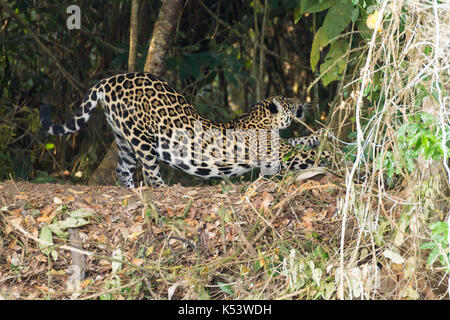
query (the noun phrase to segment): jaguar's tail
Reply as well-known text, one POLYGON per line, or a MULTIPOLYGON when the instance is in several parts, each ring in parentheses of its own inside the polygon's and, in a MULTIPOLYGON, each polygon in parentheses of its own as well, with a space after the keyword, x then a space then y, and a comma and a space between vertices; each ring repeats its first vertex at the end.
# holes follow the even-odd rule
POLYGON ((96 88, 92 88, 85 97, 80 107, 75 114, 73 118, 64 124, 56 124, 52 122, 51 117, 51 106, 47 105, 40 106, 40 121, 42 126, 44 130, 53 135, 62 135, 74 133, 78 131, 86 124, 90 117, 93 111, 97 105, 100 98, 96 88))

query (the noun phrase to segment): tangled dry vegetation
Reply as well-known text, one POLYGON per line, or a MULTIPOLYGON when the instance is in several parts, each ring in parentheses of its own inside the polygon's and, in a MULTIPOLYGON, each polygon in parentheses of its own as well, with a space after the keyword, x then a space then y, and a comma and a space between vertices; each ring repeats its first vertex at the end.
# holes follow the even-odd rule
POLYGON ((356 107, 354 128, 356 132, 355 159, 345 175, 346 194, 344 198, 338 200, 337 206, 342 218, 339 270, 336 280, 339 284, 338 296, 342 298, 355 296, 354 282, 362 281, 366 283, 362 291, 356 293, 365 298, 375 298, 377 290, 369 287, 364 279, 375 277, 379 270, 374 267, 379 262, 395 283, 396 298, 443 298, 448 291, 449 277, 449 238, 441 239, 433 249, 442 254, 442 265, 433 264, 430 260, 430 251, 422 250, 421 243, 438 238, 430 233, 430 223, 440 221, 443 228, 450 223, 449 194, 450 171, 448 167, 449 104, 447 93, 449 88, 450 34, 449 2, 433 1, 383 1, 379 9, 373 15, 372 27, 374 31, 368 44, 365 60, 361 62, 360 74, 352 82, 342 84, 342 88, 353 87, 353 94, 349 98, 340 100, 340 109, 356 107), (354 217, 359 221, 356 226, 358 235, 352 244, 347 242, 344 236, 348 228, 347 221, 354 217), (370 252, 370 271, 363 277, 365 269, 358 265, 357 260, 364 247, 370 252), (363 105, 364 97, 375 90, 380 94, 371 107, 373 112, 366 112, 363 105), (433 145, 417 143, 427 139, 422 136, 431 133, 436 138, 433 145), (442 157, 431 157, 432 147, 440 151, 442 157), (363 178, 363 183, 355 183, 355 177, 363 178), (381 260, 376 254, 377 250, 382 256, 381 260), (419 148, 420 154, 414 153, 419 148))
POLYGON ((369 39, 364 58, 360 58, 360 73, 338 86, 351 90, 353 94, 338 96, 330 122, 340 124, 331 129, 338 138, 343 130, 356 131, 356 141, 345 154, 339 141, 331 139, 337 157, 333 169, 337 175, 327 174, 313 180, 304 180, 291 173, 281 178, 264 179, 234 185, 225 180, 217 186, 188 188, 177 185, 154 190, 145 187, 132 191, 117 187, 98 187, 37 184, 9 181, 0 184, 1 217, 0 268, 0 296, 6 299, 41 298, 114 299, 404 299, 446 299, 449 295, 449 239, 438 238, 432 223, 449 224, 449 171, 447 148, 449 116, 446 94, 449 87, 450 7, 446 1, 382 1, 372 26, 376 31, 369 39), (420 131, 421 127, 441 135, 434 147, 444 153, 440 158, 426 155, 426 147, 417 157, 408 153, 412 127, 420 131), (368 93, 376 90, 380 96, 369 109, 364 103, 368 93))
POLYGON ((15 203, 2 212, 6 237, 2 244, 2 264, 1 273, 3 298, 14 299, 48 297, 54 299, 75 297, 79 299, 104 298, 153 298, 157 299, 204 298, 252 298, 313 297, 319 294, 320 287, 332 279, 331 275, 315 276, 317 283, 308 289, 302 287, 313 278, 302 274, 302 268, 320 271, 319 263, 324 264, 330 259, 336 259, 337 233, 334 202, 336 196, 342 195, 342 189, 328 178, 317 181, 295 182, 289 176, 283 184, 261 178, 253 183, 234 185, 225 182, 216 187, 187 188, 178 185, 154 190, 144 187, 133 192, 119 187, 97 187, 42 184, 36 194, 36 185, 24 182, 7 182, 1 185, 2 203, 15 203), (52 236, 53 246, 47 246, 41 232, 43 224, 54 230, 63 225, 80 226, 72 229, 69 237, 52 236), (83 272, 86 278, 78 283, 78 290, 72 286, 83 272), (42 248, 54 248, 45 255, 42 248), (80 250, 70 251, 74 246, 80 250), (302 289, 292 291, 288 288, 302 289))

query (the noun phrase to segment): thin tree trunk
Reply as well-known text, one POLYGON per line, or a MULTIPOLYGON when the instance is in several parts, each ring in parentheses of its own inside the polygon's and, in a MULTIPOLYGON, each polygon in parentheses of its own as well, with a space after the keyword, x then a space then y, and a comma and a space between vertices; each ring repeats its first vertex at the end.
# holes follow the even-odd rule
MULTIPOLYGON (((147 56, 144 71, 159 75, 163 75, 165 67, 164 62, 170 45, 172 41, 174 32, 178 23, 178 19, 182 11, 184 0, 163 0, 154 29, 153 34, 147 56)), ((117 157, 117 144, 113 142, 99 166, 93 173, 88 184, 115 184, 117 178, 110 173, 115 172, 117 157)), ((132 0, 130 27, 130 43, 129 64, 128 68, 131 72, 136 70, 136 53, 137 41, 138 19, 138 4, 139 0, 132 0)))
POLYGON ((252 71, 255 82, 255 100, 258 101, 262 98, 262 94, 264 82, 263 72, 264 66, 264 57, 265 52, 264 47, 265 27, 268 14, 268 0, 264 0, 263 15, 263 19, 261 23, 261 30, 258 29, 258 17, 257 19, 259 9, 262 4, 262 0, 254 2, 254 41, 253 54, 254 54, 252 63, 253 67, 252 71), (258 46, 259 48, 259 59, 258 64, 256 63, 257 59, 258 46))
POLYGON ((262 94, 264 82, 264 60, 265 56, 264 47, 264 42, 266 23, 268 15, 268 0, 265 0, 264 5, 263 13, 263 17, 261 29, 260 39, 259 56, 260 54, 259 61, 259 66, 257 82, 256 96, 258 101, 262 98, 262 94))
POLYGON ((162 2, 157 21, 155 25, 145 64, 144 71, 152 73, 156 75, 163 75, 165 67, 164 62, 178 22, 179 17, 183 8, 184 0, 166 0, 162 2))
POLYGON ((138 11, 140 4, 140 0, 132 0, 131 6, 130 29, 130 47, 128 65, 128 71, 132 72, 137 70, 137 51, 138 29, 138 11))

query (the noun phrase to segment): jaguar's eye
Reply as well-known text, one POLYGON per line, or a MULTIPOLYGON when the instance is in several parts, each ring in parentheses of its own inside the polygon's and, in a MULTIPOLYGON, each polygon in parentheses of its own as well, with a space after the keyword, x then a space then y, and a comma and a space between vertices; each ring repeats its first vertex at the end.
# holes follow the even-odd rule
POLYGON ((303 116, 303 107, 301 106, 299 106, 298 110, 297 108, 296 117, 298 118, 302 118, 303 116))

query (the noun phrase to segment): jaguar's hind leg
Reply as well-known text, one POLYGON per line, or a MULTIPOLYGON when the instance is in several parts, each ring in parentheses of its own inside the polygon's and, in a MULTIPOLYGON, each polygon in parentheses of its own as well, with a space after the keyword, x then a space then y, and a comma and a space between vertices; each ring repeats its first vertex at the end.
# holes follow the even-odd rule
POLYGON ((153 148, 144 154, 142 152, 138 151, 136 155, 139 161, 142 165, 143 174, 148 185, 155 187, 159 187, 165 185, 160 174, 159 167, 157 159, 156 154, 153 148))
POLYGON ((115 133, 115 137, 118 149, 118 154, 117 167, 116 172, 121 185, 127 188, 134 188, 133 176, 136 166, 137 159, 131 146, 124 138, 119 135, 115 133))
POLYGON ((159 169, 158 160, 155 144, 154 135, 148 134, 140 137, 141 142, 132 145, 134 149, 136 158, 142 166, 143 173, 145 180, 147 184, 153 187, 157 187, 165 185, 161 177, 159 169))

